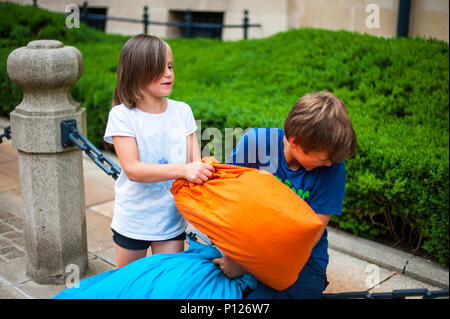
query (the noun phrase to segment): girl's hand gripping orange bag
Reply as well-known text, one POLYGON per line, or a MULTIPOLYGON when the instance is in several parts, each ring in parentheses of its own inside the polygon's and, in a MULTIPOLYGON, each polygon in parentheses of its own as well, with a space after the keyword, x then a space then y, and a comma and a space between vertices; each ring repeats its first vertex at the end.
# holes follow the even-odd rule
POLYGON ((242 266, 260 281, 276 290, 284 290, 296 281, 299 273, 308 260, 313 247, 313 241, 318 236, 322 223, 307 203, 270 173, 255 169, 218 163, 212 156, 201 160, 215 167, 215 174, 213 178, 201 185, 182 180, 176 180, 171 189, 174 196, 176 205, 182 215, 201 232, 207 235, 220 251, 242 266))

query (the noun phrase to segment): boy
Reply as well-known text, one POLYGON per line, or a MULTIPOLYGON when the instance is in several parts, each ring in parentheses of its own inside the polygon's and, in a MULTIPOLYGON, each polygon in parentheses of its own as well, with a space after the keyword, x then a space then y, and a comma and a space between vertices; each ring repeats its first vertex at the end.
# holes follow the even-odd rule
MULTIPOLYGON (((230 164, 268 170, 305 200, 318 215, 324 225, 316 240, 310 258, 300 273, 296 282, 286 290, 277 291, 261 283, 246 297, 254 299, 271 298, 320 298, 327 285, 326 270, 329 258, 327 250, 328 246, 326 226, 332 215, 340 215, 345 191, 346 173, 344 160, 354 155, 356 148, 356 136, 345 105, 333 94, 326 92, 306 94, 296 102, 284 123, 284 130, 275 128, 261 128, 249 130, 241 139, 226 162, 230 164)), ((228 277, 235 277, 241 275, 246 271, 227 257, 214 260, 228 277)))

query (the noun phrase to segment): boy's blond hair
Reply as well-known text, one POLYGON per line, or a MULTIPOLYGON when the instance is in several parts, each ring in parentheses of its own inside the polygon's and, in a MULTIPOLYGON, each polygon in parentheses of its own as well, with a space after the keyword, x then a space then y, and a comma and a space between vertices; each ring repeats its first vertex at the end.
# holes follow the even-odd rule
POLYGON ((317 151, 328 151, 329 160, 333 163, 338 163, 355 154, 357 142, 355 133, 345 104, 333 94, 328 92, 309 93, 300 98, 294 105, 285 121, 284 126, 285 135, 288 140, 293 137, 296 144, 301 146, 306 154, 312 150, 317 151))

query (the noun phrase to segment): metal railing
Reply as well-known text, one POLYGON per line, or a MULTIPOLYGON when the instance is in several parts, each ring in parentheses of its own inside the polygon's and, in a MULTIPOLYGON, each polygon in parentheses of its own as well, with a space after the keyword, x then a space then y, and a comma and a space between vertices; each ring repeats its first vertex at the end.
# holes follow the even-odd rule
MULTIPOLYGON (((179 27, 183 29, 185 38, 192 38, 192 31, 194 28, 205 29, 243 28, 243 38, 248 40, 248 29, 252 27, 261 27, 261 24, 249 24, 249 11, 244 9, 242 24, 232 24, 210 23, 206 23, 194 22, 192 18, 192 11, 188 9, 184 11, 184 22, 167 22, 153 21, 149 19, 150 15, 148 6, 143 7, 142 19, 138 19, 115 17, 98 14, 89 13, 88 2, 84 1, 80 13, 80 20, 86 22, 91 20, 94 21, 109 21, 107 20, 123 22, 139 23, 143 25, 143 33, 148 35, 148 29, 149 25, 157 25, 164 26, 179 27)), ((37 7, 37 0, 33 0, 33 5, 37 7)), ((69 13, 63 13, 67 15, 69 13)))
POLYGON ((354 292, 333 293, 329 293, 323 294, 322 299, 405 299, 408 297, 421 297, 423 299, 449 298, 449 290, 440 290, 430 291, 426 289, 403 289, 401 290, 394 290, 390 292, 370 293, 366 291, 354 292))

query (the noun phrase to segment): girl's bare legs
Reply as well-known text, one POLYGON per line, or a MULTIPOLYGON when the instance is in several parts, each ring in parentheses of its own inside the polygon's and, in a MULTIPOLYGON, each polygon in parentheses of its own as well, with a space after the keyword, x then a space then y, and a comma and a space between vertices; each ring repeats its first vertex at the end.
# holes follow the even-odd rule
POLYGON ((145 257, 147 253, 147 249, 141 250, 131 250, 121 247, 118 245, 114 243, 115 249, 115 251, 116 267, 119 268, 123 267, 136 260, 145 257))
MULTIPOLYGON (((141 250, 131 250, 121 247, 114 243, 115 251, 116 267, 121 268, 136 260, 147 256, 147 249, 141 250)), ((184 250, 184 240, 170 240, 168 241, 152 242, 151 246, 152 250, 152 254, 163 253, 176 253, 180 252, 184 250)))
POLYGON ((171 240, 167 241, 163 241, 157 242, 159 241, 153 242, 151 244, 152 254, 163 253, 176 253, 180 252, 184 250, 184 240, 171 240))

